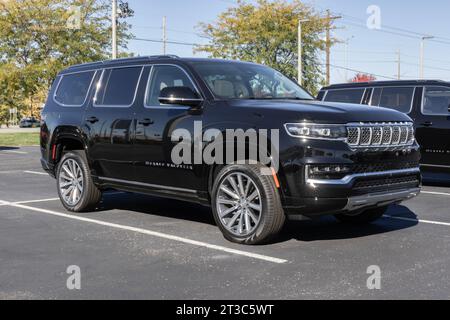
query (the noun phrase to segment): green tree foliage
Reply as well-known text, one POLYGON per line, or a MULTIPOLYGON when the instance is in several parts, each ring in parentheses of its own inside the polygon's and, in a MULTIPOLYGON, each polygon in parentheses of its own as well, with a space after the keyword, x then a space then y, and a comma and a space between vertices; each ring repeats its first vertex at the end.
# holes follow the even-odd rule
MULTIPOLYGON (((111 48, 111 30, 110 11, 111 1, 105 0, 18 0, 10 1, 0 1, 0 105, 11 107, 28 108, 26 100, 33 101, 33 96, 43 96, 42 91, 46 92, 59 71, 71 65, 81 63, 107 59, 111 48)), ((129 25, 124 22, 119 25, 119 44, 124 50, 129 37, 129 25)))
POLYGON ((297 78, 298 44, 298 26, 299 20, 309 20, 302 23, 303 35, 302 39, 303 49, 303 57, 302 61, 304 67, 303 82, 307 90, 315 94, 323 81, 323 69, 318 56, 325 47, 325 41, 323 35, 330 22, 325 19, 310 6, 298 0, 288 2, 284 0, 280 1, 258 0, 256 5, 242 1, 238 1, 237 6, 230 8, 221 14, 215 23, 201 23, 199 27, 206 38, 210 40, 208 45, 197 46, 196 50, 209 53, 211 57, 217 58, 234 59, 257 62, 273 67, 291 78, 297 78))

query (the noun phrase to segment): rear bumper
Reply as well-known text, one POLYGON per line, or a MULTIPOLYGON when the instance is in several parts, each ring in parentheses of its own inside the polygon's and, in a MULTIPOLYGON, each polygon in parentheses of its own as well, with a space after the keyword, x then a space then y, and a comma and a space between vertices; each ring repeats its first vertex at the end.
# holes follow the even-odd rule
POLYGON ((48 163, 45 159, 41 158, 40 160, 42 168, 51 176, 54 178, 55 178, 55 175, 54 166, 48 163))

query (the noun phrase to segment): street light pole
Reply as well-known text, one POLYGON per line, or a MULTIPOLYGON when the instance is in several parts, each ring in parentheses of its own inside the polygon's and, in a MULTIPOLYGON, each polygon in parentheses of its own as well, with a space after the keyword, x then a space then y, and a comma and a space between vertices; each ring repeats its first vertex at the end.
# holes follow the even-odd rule
POLYGON ((112 0, 112 59, 117 59, 117 50, 118 52, 117 43, 117 0, 112 0))
POLYGON ((421 38, 420 53, 420 79, 424 79, 424 52, 425 40, 429 40, 435 38, 432 36, 424 36, 421 38))
POLYGON ((163 18, 163 55, 166 55, 167 49, 167 19, 165 15, 163 18))
POLYGON ((304 19, 303 20, 299 20, 298 27, 298 84, 301 86, 303 83, 303 54, 302 35, 302 23, 308 22, 310 20, 304 19))

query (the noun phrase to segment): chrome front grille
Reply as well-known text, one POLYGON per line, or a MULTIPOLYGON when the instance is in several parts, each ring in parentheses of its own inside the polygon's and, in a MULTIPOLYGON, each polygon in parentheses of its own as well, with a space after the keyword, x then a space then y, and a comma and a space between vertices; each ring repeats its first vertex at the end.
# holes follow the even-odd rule
POLYGON ((362 123, 358 124, 350 124, 347 128, 348 136, 347 141, 350 146, 354 148, 364 148, 381 147, 383 148, 411 146, 414 142, 414 129, 412 123, 362 123))

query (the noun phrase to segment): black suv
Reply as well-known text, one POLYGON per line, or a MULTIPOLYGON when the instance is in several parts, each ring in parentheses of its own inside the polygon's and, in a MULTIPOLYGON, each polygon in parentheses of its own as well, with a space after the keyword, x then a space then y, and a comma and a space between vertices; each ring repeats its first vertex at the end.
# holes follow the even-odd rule
POLYGON ((388 205, 412 198, 420 193, 419 147, 415 141, 412 120, 405 114, 391 110, 316 101, 298 85, 275 70, 254 63, 205 59, 186 59, 173 56, 154 56, 94 63, 71 67, 57 76, 42 114, 41 146, 43 168, 57 180, 57 189, 64 207, 73 212, 95 210, 104 189, 115 189, 195 202, 211 207, 217 224, 227 239, 238 243, 253 244, 265 242, 280 231, 286 218, 297 219, 333 213, 341 221, 351 223, 369 223, 381 217, 388 205), (217 162, 206 161, 201 155, 209 150, 217 162), (251 134, 257 131, 264 133, 254 140, 251 134), (218 151, 223 144, 225 148, 224 154, 218 151), (181 163, 174 155, 184 159, 181 163), (256 146, 258 153, 251 152, 256 146))
POLYGON ((416 81, 394 81, 354 83, 334 85, 324 88, 319 92, 318 100, 329 102, 334 102, 364 104, 376 107, 384 107, 400 111, 408 115, 414 120, 417 140, 421 148, 422 157, 421 164, 423 169, 428 172, 445 173, 450 174, 450 83, 436 80, 418 80, 416 81))

